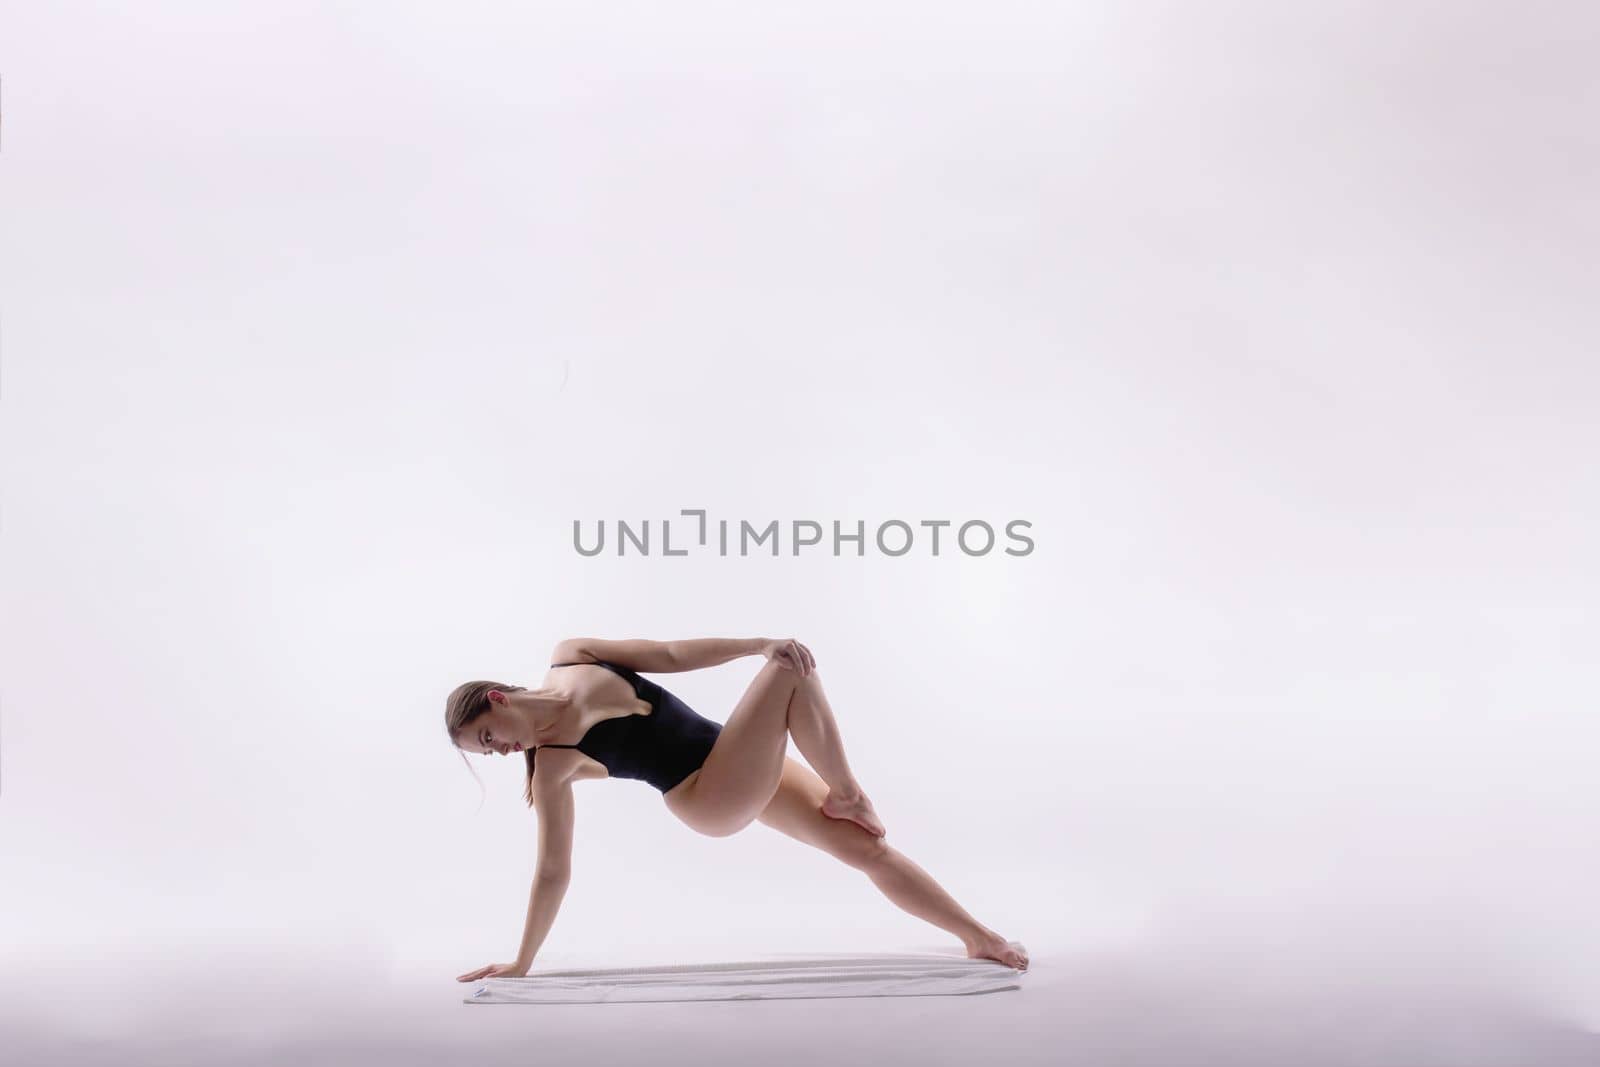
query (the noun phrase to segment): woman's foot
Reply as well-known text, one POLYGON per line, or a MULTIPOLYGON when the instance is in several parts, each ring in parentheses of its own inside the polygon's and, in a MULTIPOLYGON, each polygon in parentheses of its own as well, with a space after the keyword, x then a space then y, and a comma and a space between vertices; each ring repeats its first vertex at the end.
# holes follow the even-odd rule
POLYGON ((821 811, 825 816, 836 819, 843 819, 855 822, 874 836, 882 838, 886 836, 886 830, 876 814, 870 801, 865 794, 859 791, 852 795, 839 793, 831 789, 821 805, 821 811))
POLYGON ((1028 970, 1029 960, 1025 947, 1019 942, 1006 940, 1001 936, 990 931, 974 940, 966 942, 967 954, 968 958, 981 958, 994 960, 1022 971, 1028 970))

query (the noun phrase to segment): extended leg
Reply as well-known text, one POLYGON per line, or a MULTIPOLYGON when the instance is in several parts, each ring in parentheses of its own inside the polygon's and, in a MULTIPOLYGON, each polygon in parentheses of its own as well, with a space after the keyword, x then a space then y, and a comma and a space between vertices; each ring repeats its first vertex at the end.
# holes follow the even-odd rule
POLYGON ((873 883, 895 906, 960 938, 971 958, 989 958, 1026 971, 1028 964, 1026 949, 1019 943, 1009 941, 974 918, 920 866, 882 840, 852 822, 828 818, 820 812, 821 800, 829 788, 816 774, 792 759, 787 758, 777 791, 759 818, 762 822, 794 838, 826 852, 866 874, 873 883))

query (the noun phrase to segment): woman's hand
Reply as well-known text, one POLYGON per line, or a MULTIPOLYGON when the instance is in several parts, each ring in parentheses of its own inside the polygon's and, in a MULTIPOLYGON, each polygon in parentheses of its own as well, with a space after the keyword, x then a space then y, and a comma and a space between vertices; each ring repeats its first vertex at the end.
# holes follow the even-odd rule
POLYGON ((762 654, 789 669, 798 671, 802 676, 808 675, 815 668, 815 660, 807 647, 792 639, 780 639, 767 642, 762 649, 762 654))
POLYGON ((490 964, 462 975, 458 976, 458 981, 473 981, 488 977, 517 977, 526 976, 532 964, 517 961, 512 963, 502 963, 490 964))

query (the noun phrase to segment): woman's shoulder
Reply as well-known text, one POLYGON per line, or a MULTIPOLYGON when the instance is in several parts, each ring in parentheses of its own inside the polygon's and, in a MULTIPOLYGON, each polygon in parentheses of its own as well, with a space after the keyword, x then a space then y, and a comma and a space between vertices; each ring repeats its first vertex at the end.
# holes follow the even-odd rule
POLYGON ((548 661, 550 665, 573 663, 598 663, 598 657, 584 645, 584 639, 567 638, 557 643, 550 653, 548 661))

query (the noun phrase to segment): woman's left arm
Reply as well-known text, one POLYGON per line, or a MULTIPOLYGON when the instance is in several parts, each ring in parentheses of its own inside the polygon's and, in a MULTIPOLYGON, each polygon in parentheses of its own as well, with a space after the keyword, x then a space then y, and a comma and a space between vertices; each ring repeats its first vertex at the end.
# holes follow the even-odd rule
POLYGON ((642 639, 608 640, 593 638, 574 638, 560 642, 554 650, 552 662, 581 662, 585 656, 621 665, 637 671, 656 673, 679 673, 714 666, 743 656, 761 654, 770 642, 764 638, 727 639, 723 638, 686 639, 663 642, 642 639))
POLYGON ((703 638, 672 641, 666 643, 673 662, 679 665, 671 669, 681 672, 715 666, 740 657, 760 654, 769 642, 766 638, 727 639, 723 638, 703 638))

